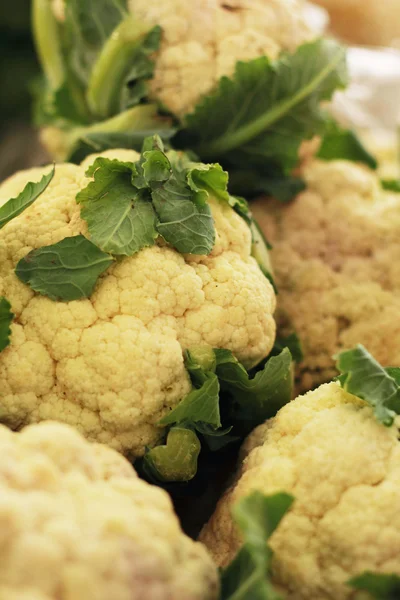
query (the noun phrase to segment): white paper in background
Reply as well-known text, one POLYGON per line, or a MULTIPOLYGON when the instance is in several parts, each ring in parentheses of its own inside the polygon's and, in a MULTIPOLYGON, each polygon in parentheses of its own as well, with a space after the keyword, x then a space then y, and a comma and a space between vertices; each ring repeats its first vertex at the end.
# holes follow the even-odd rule
POLYGON ((385 130, 394 133, 400 122, 400 51, 388 49, 373 49, 357 47, 350 47, 348 51, 348 61, 350 77, 350 84, 346 91, 336 93, 332 105, 332 109, 336 118, 346 125, 352 125, 357 128, 374 130, 385 130))
POLYGON ((350 47, 348 51, 348 60, 350 79, 350 85, 345 91, 336 93, 331 106, 331 110, 338 121, 344 126, 356 129, 361 135, 366 145, 376 156, 380 164, 380 172, 383 177, 394 178, 400 177, 400 137, 399 133, 400 121, 400 51, 385 48, 379 49, 372 49, 360 47, 350 47))
POLYGON ((306 2, 304 10, 305 12, 305 17, 310 27, 314 30, 320 35, 324 34, 328 27, 330 21, 328 12, 324 9, 316 5, 306 2))

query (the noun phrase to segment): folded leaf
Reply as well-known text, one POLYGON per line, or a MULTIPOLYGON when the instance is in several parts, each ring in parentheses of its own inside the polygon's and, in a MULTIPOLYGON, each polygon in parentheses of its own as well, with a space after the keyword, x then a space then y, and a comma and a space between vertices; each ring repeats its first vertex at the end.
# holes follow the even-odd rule
POLYGON ((374 408, 374 412, 377 419, 386 426, 392 426, 396 414, 400 414, 400 389, 399 385, 396 381, 368 352, 362 345, 358 345, 357 347, 351 350, 343 352, 336 356, 337 362, 337 369, 341 374, 338 379, 345 391, 362 399, 374 408))
POLYGON ((69 301, 90 297, 100 275, 112 264, 113 260, 109 255, 103 252, 96 246, 82 235, 66 238, 56 244, 40 248, 32 251, 24 258, 19 261, 15 270, 16 274, 22 282, 30 286, 33 290, 54 300, 69 301))
POLYGON ((87 223, 91 241, 103 250, 116 256, 122 255, 131 256, 145 247, 153 246, 158 235, 156 228, 157 219, 151 202, 150 195, 132 186, 132 176, 135 171, 134 163, 124 163, 117 160, 111 160, 104 158, 97 158, 87 174, 93 175, 94 179, 85 189, 78 193, 76 200, 81 206, 81 216, 87 223))
POLYGON ((147 452, 143 460, 142 467, 149 478, 154 481, 159 482, 187 482, 195 477, 197 470, 197 461, 201 449, 201 445, 195 433, 190 429, 179 427, 174 427, 169 431, 165 445, 155 447, 147 452))
POLYGON ((7 299, 3 297, 0 297, 0 352, 4 350, 10 343, 11 328, 10 327, 12 321, 14 317, 14 315, 11 310, 11 306, 7 299))

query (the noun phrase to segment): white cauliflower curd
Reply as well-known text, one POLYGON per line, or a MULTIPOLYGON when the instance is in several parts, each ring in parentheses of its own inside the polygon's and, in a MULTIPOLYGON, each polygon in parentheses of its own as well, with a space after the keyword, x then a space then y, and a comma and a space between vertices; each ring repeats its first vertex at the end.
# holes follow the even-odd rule
POLYGON ((215 566, 202 545, 194 542, 183 534, 169 498, 165 492, 140 480, 131 466, 121 455, 102 445, 88 443, 73 429, 61 424, 48 422, 28 427, 21 432, 14 433, 0 425, 0 448, 3 458, 0 465, 0 512, 1 534, 0 599, 7 600, 168 600, 172 598, 188 600, 218 600, 218 578, 215 566))
POLYGON ((400 474, 400 449, 397 426, 386 427, 377 421, 371 408, 356 397, 346 392, 336 383, 329 383, 293 401, 281 410, 276 417, 255 430, 246 441, 242 451, 243 460, 234 483, 220 501, 214 514, 200 536, 219 566, 227 565, 240 548, 241 540, 231 516, 232 506, 255 490, 267 495, 285 491, 294 497, 293 505, 269 540, 269 545, 273 551, 272 578, 283 598, 292 600, 327 600, 333 598, 344 600, 356 597, 348 583, 349 579, 365 571, 400 574, 400 516, 399 512, 400 474))
POLYGON ((300 390, 306 390, 333 377, 335 373, 333 357, 339 351, 362 342, 384 366, 400 364, 400 329, 398 325, 400 313, 399 260, 400 194, 383 190, 376 173, 362 166, 346 161, 312 161, 303 172, 307 188, 292 203, 284 204, 271 200, 261 199, 252 204, 252 209, 261 227, 273 245, 271 254, 279 295, 279 324, 283 331, 295 329, 303 345, 304 359, 297 371, 300 390))

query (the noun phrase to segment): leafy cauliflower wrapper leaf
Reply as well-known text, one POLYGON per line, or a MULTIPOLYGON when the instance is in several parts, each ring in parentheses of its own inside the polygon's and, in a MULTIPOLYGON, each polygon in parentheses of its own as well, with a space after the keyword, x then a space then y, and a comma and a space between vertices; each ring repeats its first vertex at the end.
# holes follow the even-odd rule
POLYGON ((54 600, 62 597, 77 600, 133 600, 181 598, 193 600, 218 600, 218 574, 203 545, 194 542, 183 534, 169 498, 165 492, 142 481, 128 462, 116 452, 100 444, 90 444, 69 426, 53 422, 29 426, 17 434, 0 425, 0 447, 4 458, 0 466, 0 508, 2 563, 0 574, 0 598, 54 600))
POLYGON ((275 418, 260 426, 249 436, 242 449, 242 461, 233 485, 221 499, 213 516, 200 536, 220 566, 226 566, 239 550, 241 541, 231 516, 231 509, 238 501, 256 490, 268 495, 284 491, 296 498, 292 507, 270 539, 269 544, 274 553, 272 570, 273 580, 285 598, 300 600, 321 600, 334 597, 343 599, 355 597, 347 581, 362 572, 398 573, 400 569, 400 523, 398 505, 400 474, 400 449, 397 426, 385 427, 375 419, 372 409, 359 399, 343 390, 337 382, 326 384, 286 405, 275 418))
MULTIPOLYGON (((67 237, 87 233, 86 224, 80 217, 80 209, 75 200, 77 193, 89 183, 84 171, 94 162, 94 155, 80 165, 58 164, 54 177, 46 191, 22 214, 6 225, 0 232, 0 294, 8 298, 16 318, 12 326, 11 345, 1 354, 0 365, 1 396, 0 420, 12 428, 48 419, 62 421, 79 429, 88 439, 106 444, 133 457, 143 455, 146 447, 156 445, 164 431, 156 424, 191 391, 190 379, 184 365, 183 351, 191 347, 204 345, 229 349, 247 367, 255 365, 270 352, 275 338, 275 297, 272 287, 251 256, 251 233, 247 224, 228 204, 211 198, 210 203, 216 231, 216 242, 210 256, 181 255, 163 243, 142 250, 133 256, 116 261, 100 279, 91 298, 63 303, 36 294, 19 280, 14 271, 15 265, 33 249, 56 243, 67 237)), ((38 168, 15 174, 0 187, 0 203, 18 194, 27 182, 39 180, 44 170, 38 168)), ((134 151, 107 151, 103 156, 133 162, 139 157, 134 151)))
POLYGON ((397 324, 400 311, 399 283, 400 279, 399 266, 400 247, 398 234, 400 223, 400 194, 383 190, 376 173, 363 166, 347 161, 323 161, 313 160, 305 166, 303 173, 307 188, 292 203, 284 205, 276 201, 263 198, 252 204, 252 210, 262 229, 273 245, 271 255, 279 297, 278 324, 283 333, 295 329, 302 343, 305 358, 298 367, 297 376, 300 391, 305 391, 329 380, 336 374, 332 357, 342 350, 362 342, 383 366, 400 364, 400 330, 397 324))

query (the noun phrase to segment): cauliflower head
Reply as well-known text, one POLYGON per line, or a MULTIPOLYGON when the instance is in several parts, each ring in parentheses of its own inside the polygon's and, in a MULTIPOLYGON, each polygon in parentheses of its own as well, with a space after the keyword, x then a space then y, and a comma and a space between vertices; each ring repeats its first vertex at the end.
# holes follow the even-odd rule
MULTIPOLYGON (((31 250, 55 243, 67 237, 87 232, 87 224, 80 217, 80 209, 75 200, 76 194, 90 182, 84 173, 93 160, 92 156, 81 165, 59 164, 50 185, 32 206, 0 231, 0 294, 8 299, 16 316, 12 327, 11 344, 0 356, 0 421, 15 429, 27 424, 45 420, 58 420, 78 428, 88 439, 106 444, 133 457, 141 455, 162 437, 163 429, 157 426, 158 421, 180 402, 192 388, 184 363, 183 351, 193 346, 207 345, 231 350, 237 358, 248 367, 257 363, 270 352, 275 336, 275 297, 272 287, 251 255, 251 232, 245 221, 235 213, 227 203, 210 199, 216 232, 216 242, 210 256, 182 255, 162 242, 142 250, 133 256, 116 261, 100 279, 91 298, 68 302, 56 302, 38 294, 19 280, 14 271, 17 262, 31 250)), ((40 180, 43 170, 38 168, 16 174, 0 187, 0 203, 19 193, 27 182, 40 180)), ((134 151, 109 151, 102 156, 134 161, 138 156, 134 151)))
POLYGON ((171 0, 164 4, 151 3, 146 0, 129 0, 129 9, 136 18, 152 26, 160 25, 164 34, 151 87, 153 96, 158 99, 174 114, 182 116, 191 111, 200 99, 214 88, 221 76, 232 75, 237 61, 245 61, 264 55, 274 59, 283 50, 293 51, 314 35, 306 23, 303 0, 202 0, 195 2, 184 0, 171 0))
POLYGON ((338 383, 329 383, 292 402, 281 410, 276 417, 254 431, 247 440, 242 451, 243 461, 234 484, 220 501, 212 518, 200 536, 219 565, 225 565, 233 558, 241 543, 231 517, 231 508, 241 498, 256 490, 268 494, 284 491, 293 495, 296 501, 269 541, 274 554, 273 565, 273 579, 287 599, 305 600, 344 599, 355 597, 346 583, 351 577, 367 570, 400 573, 400 518, 398 508, 400 488, 400 449, 397 426, 384 427, 373 416, 372 409, 356 397, 345 392, 338 383))
POLYGON ((313 161, 306 166, 304 173, 307 189, 290 204, 284 204, 262 198, 251 206, 261 227, 273 245, 272 258, 279 295, 278 321, 282 330, 296 330, 303 345, 304 360, 298 367, 298 381, 300 390, 306 390, 335 376, 333 356, 339 351, 363 343, 382 365, 400 364, 400 329, 398 325, 400 310, 400 273, 399 269, 400 245, 398 233, 400 224, 400 195, 382 190, 377 175, 364 167, 345 161, 313 161))
POLYGON ((102 445, 88 443, 74 430, 63 424, 48 422, 28 427, 17 434, 0 425, 0 447, 4 458, 0 466, 0 506, 1 540, 0 597, 9 599, 62 600, 72 598, 76 600, 157 600, 176 598, 195 600, 216 600, 218 593, 218 580, 216 570, 204 547, 185 536, 181 530, 167 493, 140 480, 131 466, 121 455, 102 445))
MULTIPOLYGON (((135 19, 151 27, 158 26, 162 27, 163 37, 161 47, 157 57, 154 78, 151 83, 151 95, 177 116, 182 116, 191 111, 200 99, 214 88, 221 77, 232 74, 238 60, 246 61, 266 54, 274 60, 283 49, 293 51, 300 45, 315 36, 315 32, 308 26, 304 0, 199 0, 195 2, 184 0, 171 0, 161 3, 154 3, 143 0, 128 0, 128 9, 135 19)), ((52 0, 53 11, 57 20, 63 21, 65 17, 65 0, 52 0)))

